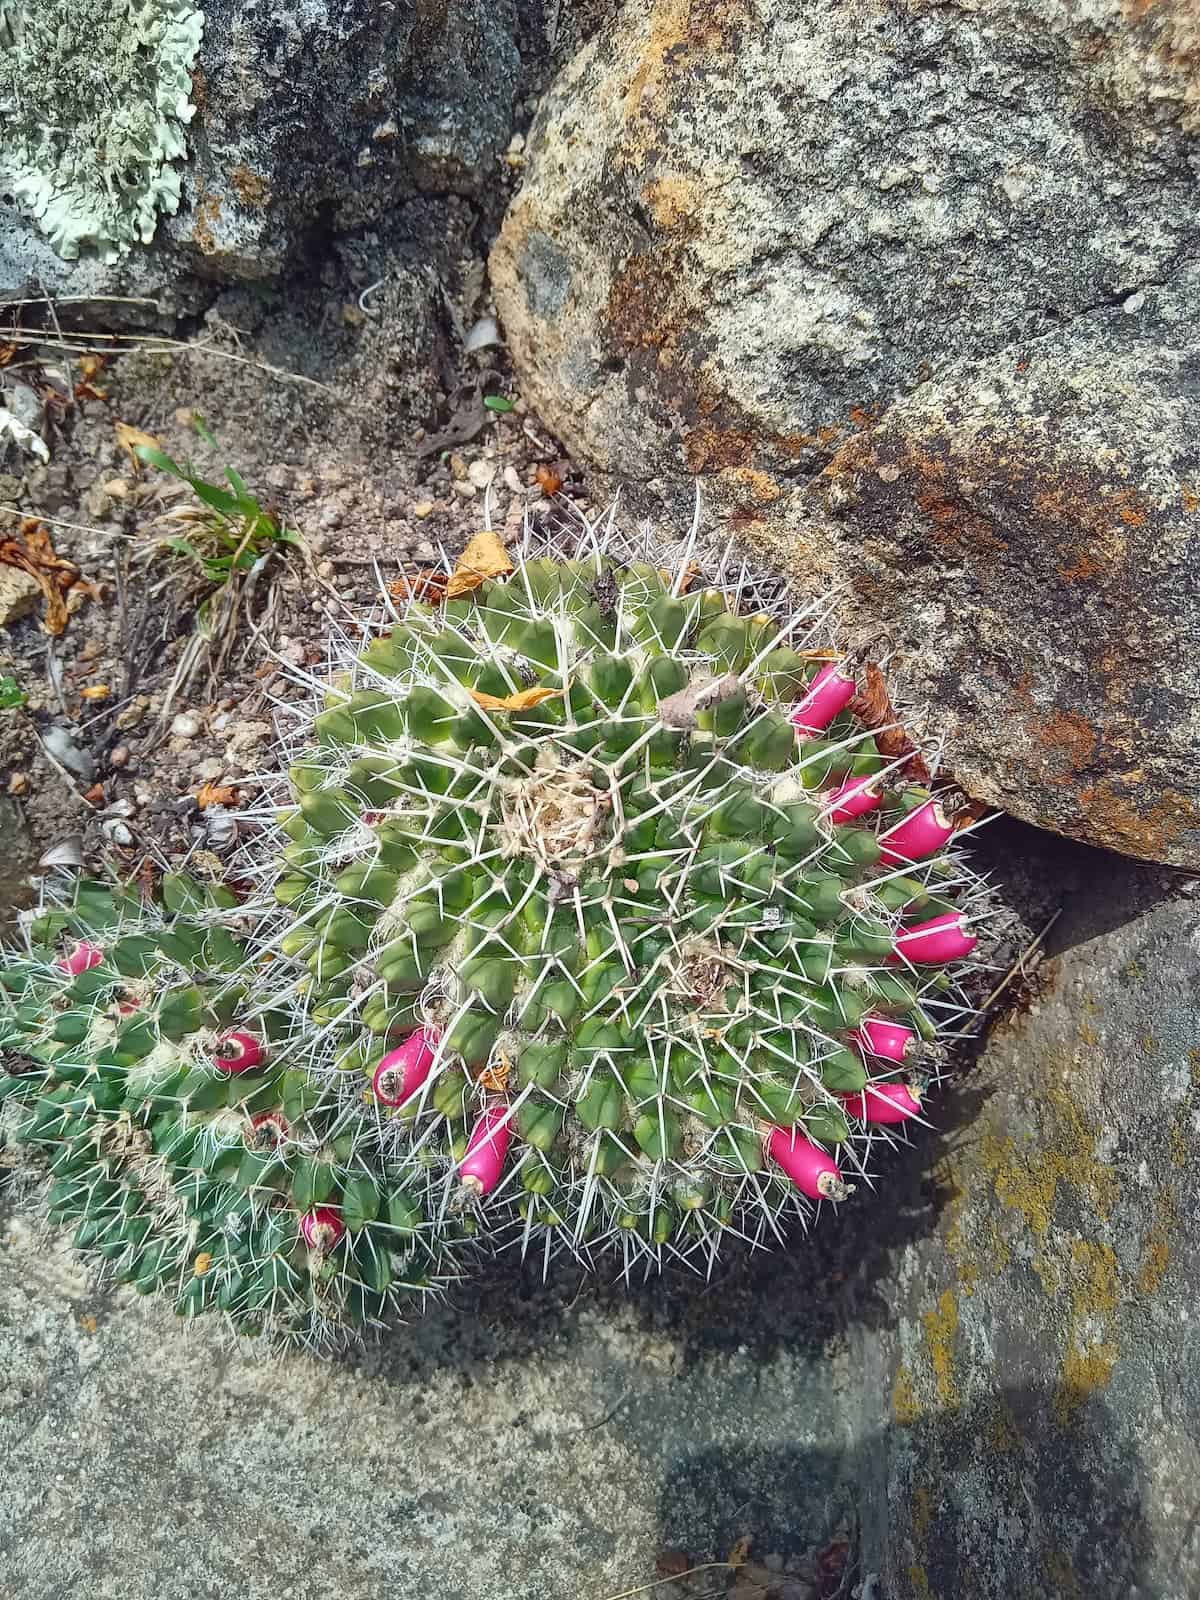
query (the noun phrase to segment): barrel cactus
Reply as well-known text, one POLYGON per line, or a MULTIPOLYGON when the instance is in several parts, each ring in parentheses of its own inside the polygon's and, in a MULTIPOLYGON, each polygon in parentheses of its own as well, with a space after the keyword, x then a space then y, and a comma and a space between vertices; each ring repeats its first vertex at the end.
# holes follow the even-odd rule
POLYGON ((2 1030, 19 1137, 48 1150, 51 1214, 140 1288, 166 1288, 184 1315, 220 1309, 242 1324, 306 1337, 385 1316, 436 1284, 464 1240, 500 1239, 547 1259, 562 1247, 589 1261, 614 1246, 626 1268, 680 1258, 708 1271, 726 1237, 775 1243, 862 1184, 939 1075, 944 1039, 966 1017, 983 888, 954 845, 955 819, 913 776, 912 750, 862 720, 861 661, 819 647, 826 612, 723 569, 704 587, 687 548, 672 566, 592 526, 511 562, 494 538, 477 540, 451 578, 414 583, 362 648, 348 645, 285 740, 286 778, 271 810, 246 816, 247 841, 228 885, 168 873, 157 895, 87 882, 34 923, 29 954, 8 959, 2 1030))

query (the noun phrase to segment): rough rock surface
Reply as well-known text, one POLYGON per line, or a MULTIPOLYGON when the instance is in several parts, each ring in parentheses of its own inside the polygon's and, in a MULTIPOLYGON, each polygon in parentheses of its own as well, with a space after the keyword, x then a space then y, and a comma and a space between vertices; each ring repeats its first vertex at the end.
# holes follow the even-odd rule
POLYGON ((888 1600, 996 1600, 1016 1594, 1056 1596, 1056 1600, 1153 1600, 1200 1591, 1195 1488, 1200 1471, 1200 1372, 1195 1359, 1200 1223, 1200 943, 1195 899, 1162 894, 1144 870, 1111 862, 1054 931, 1061 952, 1043 967, 1030 1011, 995 1033, 963 1093, 977 1113, 951 1133, 936 1176, 938 1227, 898 1252, 893 1266, 894 1327, 861 1346, 867 1389, 891 1399, 880 1447, 863 1457, 864 1563, 880 1572, 888 1600))
POLYGON ((497 297, 528 394, 578 455, 684 517, 697 482, 739 535, 845 586, 850 616, 882 622, 913 650, 912 689, 934 700, 953 764, 982 796, 1047 827, 1152 859, 1200 865, 1200 797, 1194 759, 1200 704, 1197 542, 1200 502, 1195 323, 1200 304, 1197 109, 1200 105, 1200 30, 1184 3, 1067 5, 1060 0, 954 9, 864 1, 775 6, 756 0, 661 0, 628 9, 562 71, 538 114, 527 178, 491 257, 497 297))
POLYGON ((184 200, 178 215, 160 222, 156 243, 107 268, 93 259, 63 263, 14 208, 0 205, 0 291, 156 294, 193 287, 195 279, 267 278, 278 275, 314 236, 359 230, 419 194, 456 194, 486 199, 514 124, 514 106, 522 83, 522 43, 532 56, 540 36, 540 8, 513 0, 418 0, 418 4, 382 5, 373 0, 312 0, 281 6, 214 0, 205 6, 205 29, 191 97, 198 108, 188 133, 189 157, 182 169, 184 200))
POLYGON ((125 1294, 99 1298, 61 1250, 47 1249, 12 1215, 0 1217, 0 1450, 6 1477, 0 1501, 0 1594, 30 1600, 85 1594, 93 1600, 195 1600, 196 1596, 268 1600, 323 1594, 354 1600, 431 1592, 447 1600, 547 1600, 548 1596, 604 1597, 653 1578, 654 1557, 666 1546, 722 1558, 740 1535, 753 1534, 756 1550, 788 1556, 818 1543, 849 1510, 839 1393, 851 1380, 844 1353, 825 1349, 824 1307, 795 1292, 798 1264, 778 1260, 758 1276, 754 1295, 678 1290, 664 1314, 661 1285, 629 1301, 588 1288, 576 1306, 577 1277, 566 1272, 551 1294, 514 1276, 480 1300, 463 1292, 458 1309, 438 1312, 360 1364, 260 1361, 223 1350, 211 1329, 185 1336, 169 1314, 125 1294), (819 1479, 778 1470, 782 1460, 807 1453, 827 1467, 819 1479))

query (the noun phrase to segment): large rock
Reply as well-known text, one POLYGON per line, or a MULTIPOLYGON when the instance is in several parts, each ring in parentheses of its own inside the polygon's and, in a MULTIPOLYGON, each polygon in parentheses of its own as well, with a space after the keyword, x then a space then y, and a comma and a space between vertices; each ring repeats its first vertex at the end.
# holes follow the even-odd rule
MULTIPOLYGON (((304 248, 367 226, 418 194, 461 194, 483 202, 495 191, 499 160, 512 131, 516 98, 523 81, 521 43, 534 55, 542 47, 538 7, 515 0, 427 0, 398 5, 372 0, 309 0, 277 6, 254 0, 213 0, 204 6, 204 33, 192 82, 193 116, 187 130, 187 160, 179 165, 183 197, 178 214, 161 219, 152 248, 138 246, 111 266, 86 253, 78 262, 62 262, 19 209, 0 205, 0 291, 184 295, 203 279, 268 278, 279 274, 304 248)), ((80 71, 86 69, 89 40, 79 39, 80 71)), ((111 0, 91 0, 104 12, 111 0)))
POLYGON ((659 0, 628 8, 560 74, 535 124, 528 175, 491 258, 497 296, 528 393, 570 446, 607 476, 684 518, 699 478, 712 510, 798 571, 842 585, 851 622, 877 621, 906 649, 913 696, 930 699, 959 775, 982 796, 1042 825, 1147 858, 1200 865, 1200 675, 1197 671, 1200 394, 1195 379, 1200 211, 1196 178, 1200 32, 1182 0, 1149 6, 998 3, 968 8, 659 0))
POLYGON ((1004 1600, 1017 1593, 1069 1600, 1156 1600, 1200 1592, 1194 1487, 1200 1470, 1200 1370, 1195 1359, 1200 1240, 1200 942, 1195 900, 1157 890, 1144 871, 1115 863, 1098 871, 1054 932, 1061 952, 1043 967, 1028 1012, 994 1033, 958 1109, 978 1112, 950 1134, 931 1183, 894 1199, 938 1211, 937 1226, 893 1255, 891 1326, 861 1342, 864 1382, 890 1402, 861 1468, 865 1568, 880 1571, 887 1600, 1004 1600))

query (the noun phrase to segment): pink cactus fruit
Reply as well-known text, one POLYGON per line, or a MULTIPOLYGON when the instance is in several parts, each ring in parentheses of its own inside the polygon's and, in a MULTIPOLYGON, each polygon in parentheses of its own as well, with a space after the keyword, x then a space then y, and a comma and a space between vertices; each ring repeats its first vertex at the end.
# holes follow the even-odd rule
POLYGON ((914 1030, 904 1025, 884 1018, 868 1017, 862 1022, 855 1036, 857 1042, 864 1051, 877 1057, 897 1063, 904 1063, 916 1036, 914 1030))
POLYGON ((904 961, 916 965, 945 963, 964 957, 974 949, 978 941, 976 936, 968 931, 966 920, 962 913, 950 912, 915 925, 902 931, 896 938, 895 951, 888 959, 894 963, 904 961))
POLYGON ((472 1131, 465 1155, 459 1166, 460 1177, 464 1186, 480 1197, 490 1194, 499 1181, 511 1138, 511 1108, 507 1106, 493 1106, 484 1111, 472 1131))
POLYGON ((850 1191, 837 1166, 827 1154, 797 1131, 774 1127, 768 1137, 768 1154, 809 1199, 839 1201, 845 1199, 850 1191))
POLYGON ((841 1096, 848 1111, 857 1118, 869 1123, 888 1124, 899 1124, 919 1115, 922 1109, 920 1098, 911 1085, 894 1082, 880 1082, 869 1085, 862 1093, 841 1096))
POLYGON ((234 1030, 223 1035, 218 1044, 214 1064, 219 1070, 231 1074, 236 1074, 252 1070, 265 1060, 266 1052, 265 1045, 254 1035, 243 1030, 234 1030))
POLYGON ((57 961, 59 968, 71 976, 76 977, 98 966, 104 959, 103 949, 87 941, 79 941, 70 952, 57 961))
POLYGON ((926 859, 942 848, 954 834, 955 827, 935 798, 931 798, 908 814, 896 825, 880 836, 881 862, 888 866, 909 864, 926 859))
POLYGON ((345 1233, 345 1226, 337 1209, 329 1206, 317 1206, 302 1215, 300 1222, 301 1235, 309 1249, 320 1254, 327 1254, 335 1248, 345 1233))
POLYGON ((830 662, 821 668, 804 694, 791 710, 790 719, 803 736, 816 736, 826 730, 835 718, 845 707, 856 692, 856 684, 852 675, 847 675, 837 662, 830 662))
POLYGON ((835 824, 839 825, 850 822, 873 811, 882 804, 882 796, 877 786, 878 778, 872 776, 865 778, 856 777, 847 780, 832 791, 826 798, 829 818, 835 824))
POLYGON ((424 1027, 412 1033, 396 1048, 385 1055, 378 1064, 372 1077, 372 1088, 377 1102, 387 1106, 399 1106, 409 1099, 427 1081, 435 1059, 440 1033, 435 1028, 424 1027))

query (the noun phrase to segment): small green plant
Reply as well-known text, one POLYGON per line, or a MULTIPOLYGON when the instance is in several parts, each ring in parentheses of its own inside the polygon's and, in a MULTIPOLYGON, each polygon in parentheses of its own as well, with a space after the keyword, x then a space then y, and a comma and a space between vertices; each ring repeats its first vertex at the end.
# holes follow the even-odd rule
POLYGON ((10 675, 0 676, 0 710, 15 709, 26 703, 27 697, 15 678, 10 675))
MULTIPOLYGON (((240 633, 247 631, 256 605, 263 605, 262 580, 271 581, 272 558, 304 543, 297 532, 287 527, 276 514, 262 506, 233 467, 225 467, 226 486, 213 483, 152 445, 137 445, 138 458, 191 488, 196 503, 174 506, 160 519, 171 531, 151 530, 150 555, 165 550, 185 559, 199 576, 202 586, 193 599, 195 625, 164 699, 160 722, 165 721, 178 695, 187 689, 206 665, 210 689, 214 685, 240 633)), ((214 450, 220 449, 202 417, 193 417, 198 434, 214 450)), ((166 582, 174 587, 178 575, 173 573, 166 582)))
MULTIPOLYGON (((299 535, 282 525, 249 491, 241 476, 231 467, 225 467, 228 489, 200 477, 190 466, 183 467, 157 447, 142 445, 135 450, 140 459, 190 486, 200 506, 178 508, 169 515, 190 525, 192 533, 169 535, 162 540, 166 547, 193 560, 208 581, 217 585, 228 582, 235 573, 248 572, 278 545, 300 545, 299 535)), ((198 434, 215 450, 219 448, 202 417, 193 418, 198 434)))

